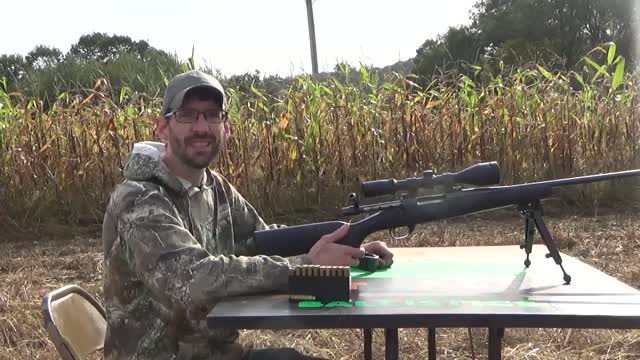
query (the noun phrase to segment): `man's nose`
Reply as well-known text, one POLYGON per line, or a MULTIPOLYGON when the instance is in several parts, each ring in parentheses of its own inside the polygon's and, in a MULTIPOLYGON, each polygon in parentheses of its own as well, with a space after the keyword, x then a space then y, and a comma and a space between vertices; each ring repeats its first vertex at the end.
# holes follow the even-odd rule
POLYGON ((210 124, 208 123, 204 113, 198 113, 196 118, 194 122, 193 121, 192 129, 197 132, 208 132, 209 128, 210 128, 210 124))

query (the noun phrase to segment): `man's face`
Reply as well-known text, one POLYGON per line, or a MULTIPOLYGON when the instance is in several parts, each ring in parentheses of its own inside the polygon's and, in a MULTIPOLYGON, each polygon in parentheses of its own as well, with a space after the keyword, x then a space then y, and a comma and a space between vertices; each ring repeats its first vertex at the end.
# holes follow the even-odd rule
POLYGON ((167 149, 168 155, 188 166, 195 169, 203 169, 207 167, 217 158, 224 148, 228 131, 228 122, 225 118, 221 119, 205 119, 203 112, 209 113, 221 110, 220 106, 212 99, 205 100, 192 97, 185 97, 182 105, 175 114, 166 119, 160 119, 158 125, 159 136, 168 144, 167 149), (182 114, 192 114, 199 111, 195 116, 195 120, 186 118, 182 114))

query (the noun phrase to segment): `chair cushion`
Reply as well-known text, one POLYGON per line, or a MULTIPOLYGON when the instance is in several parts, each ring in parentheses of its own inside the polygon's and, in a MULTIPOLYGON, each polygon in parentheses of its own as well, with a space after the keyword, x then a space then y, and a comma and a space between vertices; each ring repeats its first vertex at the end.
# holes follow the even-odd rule
POLYGON ((76 354, 80 356, 85 356, 97 350, 102 349, 106 332, 106 322, 101 313, 88 301, 83 297, 74 292, 59 299, 51 304, 51 316, 61 335, 76 354))

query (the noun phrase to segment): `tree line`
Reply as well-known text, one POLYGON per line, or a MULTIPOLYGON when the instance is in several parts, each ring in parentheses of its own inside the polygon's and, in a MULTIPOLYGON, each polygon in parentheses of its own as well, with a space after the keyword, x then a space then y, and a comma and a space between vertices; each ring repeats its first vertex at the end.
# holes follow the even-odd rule
MULTIPOLYGON (((452 27, 432 40, 428 39, 417 49, 415 58, 378 69, 383 73, 392 71, 415 74, 424 85, 441 74, 462 73, 469 75, 477 74, 480 68, 487 71, 506 67, 522 67, 532 63, 544 64, 546 68, 579 71, 584 64, 582 57, 600 44, 614 42, 617 46, 617 53, 627 60, 627 67, 636 66, 638 49, 634 48, 634 29, 640 29, 640 6, 636 0, 478 0, 470 11, 470 25, 452 27)), ((46 101, 54 99, 62 92, 81 92, 93 88, 97 78, 105 78, 116 96, 122 87, 151 96, 157 95, 172 76, 194 65, 193 56, 186 61, 179 60, 177 56, 155 48, 144 40, 134 40, 127 36, 94 33, 84 35, 64 54, 57 48, 38 44, 27 55, 13 54, 0 54, 0 85, 6 93, 15 92, 46 101)), ((271 75, 267 76, 257 70, 253 73, 240 74, 225 78, 217 74, 227 86, 236 88, 257 85, 274 94, 287 88, 294 79, 271 75)), ((337 64, 332 72, 321 74, 321 80, 333 76, 344 77, 344 71, 340 71, 346 64, 337 64)), ((216 70, 206 66, 203 70, 216 74, 216 70)), ((350 71, 353 77, 359 76, 359 71, 350 71)))

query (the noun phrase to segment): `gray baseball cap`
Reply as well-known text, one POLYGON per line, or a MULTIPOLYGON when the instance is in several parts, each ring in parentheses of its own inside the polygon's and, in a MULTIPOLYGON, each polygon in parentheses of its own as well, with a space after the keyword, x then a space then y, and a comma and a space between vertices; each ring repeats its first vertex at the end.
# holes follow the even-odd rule
POLYGON ((203 87, 210 88, 215 95, 218 102, 221 106, 223 110, 226 110, 226 98, 224 90, 219 81, 212 76, 203 72, 196 70, 192 70, 180 74, 176 76, 171 80, 166 89, 164 95, 161 115, 165 115, 171 111, 173 111, 181 106, 185 95, 188 91, 197 87, 203 87))

